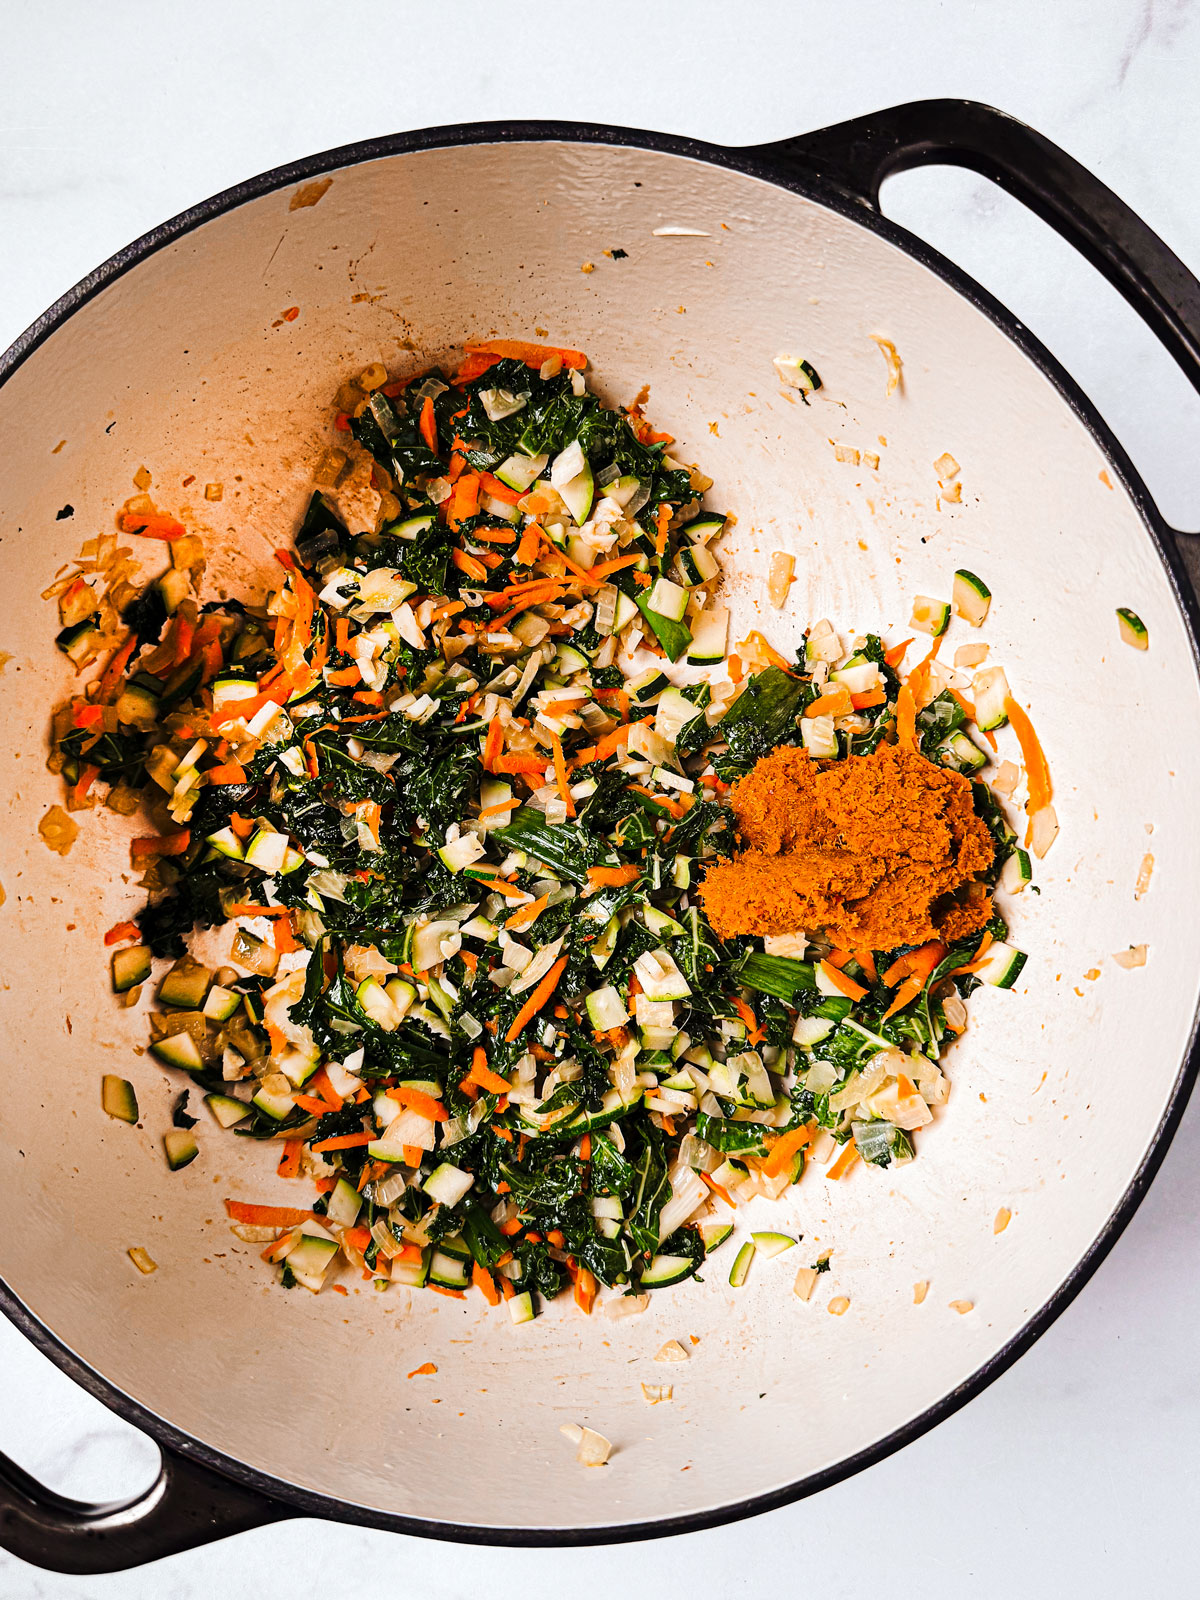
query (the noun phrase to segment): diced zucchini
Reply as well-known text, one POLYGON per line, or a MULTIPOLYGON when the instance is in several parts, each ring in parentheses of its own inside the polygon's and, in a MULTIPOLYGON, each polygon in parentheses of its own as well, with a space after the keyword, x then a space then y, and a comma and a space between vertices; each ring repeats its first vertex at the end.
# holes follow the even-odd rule
POLYGON ((935 753, 940 764, 962 773, 969 774, 982 768, 987 763, 987 755, 963 732, 959 730, 951 734, 937 749, 935 753))
POLYGON ((460 835, 458 839, 438 848, 437 854, 448 871, 455 873, 476 862, 485 854, 485 845, 473 832, 467 832, 460 835))
POLYGON ((370 977, 359 983, 355 996, 357 1004, 370 1020, 386 1031, 393 1031, 399 1024, 400 1019, 390 998, 376 978, 370 977))
POLYGON ((756 1252, 756 1245, 751 1241, 747 1241, 741 1247, 734 1260, 729 1277, 729 1285, 738 1289, 745 1284, 756 1252))
POLYGON ((556 650, 555 671, 563 677, 569 677, 590 667, 590 659, 575 647, 561 642, 556 650))
POLYGON ((423 1182, 422 1186, 427 1194, 439 1204, 452 1207, 458 1204, 475 1183, 475 1176, 450 1163, 441 1163, 423 1182))
POLYGON ((1027 960, 1027 955, 1001 940, 990 946, 976 967, 976 975, 981 982, 1007 990, 1013 986, 1027 960))
POLYGON ((430 1261, 429 1282, 438 1286, 453 1290, 464 1290, 469 1285, 469 1270, 466 1263, 449 1255, 439 1248, 434 1247, 430 1261))
POLYGON ((102 1079, 102 1106, 104 1111, 113 1118, 132 1124, 136 1124, 140 1116, 134 1087, 129 1081, 114 1075, 105 1074, 102 1079))
POLYGON ((999 877, 999 888, 1008 893, 1019 893, 1032 881, 1032 873, 1030 857, 1027 851, 1016 846, 1005 861, 999 877))
POLYGON ((642 917, 648 932, 661 939, 684 936, 685 930, 683 926, 665 912, 646 902, 642 908, 642 917))
POLYGON ((688 600, 687 590, 667 579, 660 577, 654 582, 647 597, 647 604, 652 611, 674 622, 681 622, 686 613, 688 600))
POLYGON ((830 672, 830 683, 841 683, 852 695, 867 694, 883 687, 883 679, 879 668, 875 663, 868 661, 850 661, 845 667, 830 672))
POLYGON ((441 1238, 438 1242, 438 1248, 445 1254, 459 1261, 469 1263, 473 1260, 472 1253, 462 1234, 458 1233, 441 1238))
POLYGON ((720 570, 718 562, 709 549, 703 544, 681 546, 677 558, 677 564, 684 583, 689 587, 699 585, 717 576, 720 570))
POLYGON ((362 1197, 354 1187, 343 1178, 339 1178, 329 1196, 326 1212, 326 1219, 332 1224, 340 1227, 349 1228, 355 1225, 363 1203, 362 1197))
POLYGON ((426 1248, 419 1261, 400 1260, 393 1257, 390 1272, 391 1281, 407 1287, 424 1287, 428 1279, 430 1251, 426 1248))
POLYGON ((545 469, 549 457, 545 454, 530 456, 520 452, 508 457, 495 468, 494 475, 509 488, 522 493, 528 490, 545 469))
POLYGON ((792 1038, 794 1043, 809 1050, 835 1030, 836 1024, 833 1020, 820 1017, 798 1017, 793 1029, 792 1038))
POLYGON ((415 540, 422 534, 427 532, 433 526, 434 518, 432 514, 420 514, 402 520, 389 526, 388 531, 389 535, 407 540, 415 540))
POLYGON ((417 991, 413 984, 399 977, 394 977, 389 979, 384 987, 386 995, 391 1002, 398 1021, 406 1016, 416 999, 417 991))
POLYGON ((664 948, 643 952, 633 964, 644 994, 652 1001, 673 1001, 686 999, 691 995, 691 990, 687 980, 676 964, 670 952, 664 948))
POLYGON ((336 1241, 306 1234, 288 1254, 286 1264, 297 1283, 315 1293, 320 1291, 327 1271, 338 1248, 336 1241))
POLYGON ((766 1257, 771 1258, 795 1246, 797 1242, 796 1238, 777 1232, 752 1232, 751 1238, 756 1249, 766 1257))
POLYGON ((162 1137, 168 1166, 171 1171, 179 1170, 195 1159, 199 1152, 198 1144, 191 1129, 170 1128, 162 1137))
POLYGON ((694 542, 708 542, 720 535, 724 528, 726 517, 702 513, 681 529, 681 534, 694 542))
POLYGON ((822 381, 815 369, 806 359, 793 356, 780 356, 775 358, 773 364, 780 380, 788 387, 795 389, 804 397, 822 387, 822 381))
POLYGON ((619 634, 638 615, 639 607, 633 598, 619 590, 616 599, 614 620, 611 632, 615 635, 619 634))
MULTIPOLYGON (((220 1126, 225 1129, 231 1128, 248 1117, 251 1109, 248 1104, 234 1097, 218 1093, 210 1093, 205 1096, 204 1103, 220 1126)), ((288 1099, 288 1110, 292 1110, 292 1102, 288 1099)))
POLYGON ((910 626, 935 637, 945 632, 950 620, 950 603, 929 596, 917 595, 914 599, 910 626))
POLYGON ((204 1065, 203 1059, 197 1046, 189 1034, 182 1033, 161 1038, 150 1045, 150 1053, 166 1065, 193 1072, 202 1070, 204 1065))
POLYGON ((288 835, 267 827, 260 827, 246 845, 244 860, 268 874, 274 874, 280 870, 289 846, 288 835))
POLYGON ((550 482, 561 496, 576 524, 581 525, 586 521, 594 497, 594 480, 591 467, 579 441, 572 441, 556 456, 550 467, 550 482))
POLYGON ((696 1271, 696 1263, 691 1257, 661 1254, 654 1256, 642 1273, 639 1281, 640 1287, 649 1289, 667 1287, 683 1281, 696 1271))
POLYGON ((1143 650, 1148 649, 1148 630, 1138 615, 1130 609, 1122 607, 1116 610, 1121 640, 1136 648, 1143 650))
POLYGON ((242 997, 239 993, 219 985, 213 984, 209 991, 202 1008, 205 1016, 214 1022, 223 1022, 229 1020, 239 1007, 242 997))
POLYGON ((654 702, 669 686, 670 681, 664 672, 653 667, 627 681, 627 690, 632 701, 639 706, 645 706, 654 702))
POLYGON ((537 1314, 531 1291, 527 1291, 514 1295, 506 1302, 511 1320, 515 1324, 522 1324, 533 1320, 537 1314))
POLYGON ((698 1224, 698 1230, 705 1245, 706 1256, 711 1254, 730 1238, 734 1230, 732 1222, 715 1222, 705 1223, 698 1224))
POLYGON ((95 649, 101 636, 94 616, 90 616, 81 622, 62 629, 56 637, 56 645, 77 665, 84 661, 95 649))
POLYGON ((621 930, 620 918, 615 915, 610 918, 603 931, 590 947, 591 958, 598 969, 602 971, 612 955, 615 948, 617 938, 621 930))
POLYGON ((1010 692, 1005 673, 1002 667, 990 667, 977 672, 973 681, 974 701, 976 713, 976 725, 983 731, 991 731, 1004 725, 1008 719, 1006 704, 1010 692))
POLYGON ((167 615, 174 615, 180 605, 190 592, 190 575, 185 569, 172 567, 162 574, 157 582, 167 615))
POLYGON ((232 860, 243 860, 245 853, 243 843, 231 826, 227 826, 206 837, 206 843, 220 854, 232 860))
POLYGON ((605 986, 587 994, 586 1005, 589 1019, 594 1030, 606 1031, 623 1026, 629 1021, 626 1005, 618 990, 611 986, 605 986))
POLYGON ((111 960, 112 986, 114 993, 124 993, 147 980, 151 972, 151 952, 148 946, 138 945, 114 951, 111 960))
POLYGON ((187 1010, 196 1010, 202 1007, 212 979, 212 972, 185 955, 163 978, 158 989, 158 999, 165 1005, 187 1010))
POLYGON ((291 1095, 283 1094, 275 1094, 261 1089, 254 1095, 252 1104, 267 1116, 276 1121, 284 1121, 295 1109, 295 1103, 291 1095))
POLYGON ((952 595, 955 613, 973 626, 980 626, 986 618, 990 606, 991 591, 981 579, 966 569, 960 569, 955 572, 952 589, 952 595))

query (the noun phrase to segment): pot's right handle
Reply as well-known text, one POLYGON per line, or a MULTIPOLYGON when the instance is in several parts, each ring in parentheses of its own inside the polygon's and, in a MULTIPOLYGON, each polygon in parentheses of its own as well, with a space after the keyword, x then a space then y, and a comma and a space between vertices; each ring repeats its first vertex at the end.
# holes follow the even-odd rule
POLYGON ((1116 287, 1168 350, 1195 389, 1200 392, 1200 281, 1130 207, 1075 159, 1027 125, 987 105, 966 100, 944 99, 907 103, 791 139, 758 147, 753 153, 770 165, 800 170, 838 188, 847 197, 877 211, 880 186, 886 177, 924 164, 952 164, 974 170, 1006 190, 1052 226, 1116 287))

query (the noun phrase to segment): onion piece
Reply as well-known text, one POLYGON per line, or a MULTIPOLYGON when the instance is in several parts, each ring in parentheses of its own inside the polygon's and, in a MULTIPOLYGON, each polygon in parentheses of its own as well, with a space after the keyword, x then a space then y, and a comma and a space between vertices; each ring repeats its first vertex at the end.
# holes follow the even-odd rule
POLYGON ((902 378, 902 361, 893 342, 880 336, 872 334, 871 339, 876 343, 884 357, 887 365, 887 376, 886 397, 890 398, 900 385, 902 378))
POLYGON ((1120 966, 1128 970, 1144 967, 1147 959, 1148 947, 1145 943, 1131 947, 1124 951, 1114 953, 1112 959, 1120 966))
POLYGON ((1059 826, 1053 806, 1047 805, 1033 813, 1030 820, 1031 828, 1030 837, 1031 847, 1038 859, 1044 858, 1059 832, 1059 826))
POLYGON ((594 1430, 585 1426, 580 1429, 580 1437, 576 1457, 579 1463, 586 1466, 598 1466, 606 1464, 613 1448, 612 1442, 594 1430))

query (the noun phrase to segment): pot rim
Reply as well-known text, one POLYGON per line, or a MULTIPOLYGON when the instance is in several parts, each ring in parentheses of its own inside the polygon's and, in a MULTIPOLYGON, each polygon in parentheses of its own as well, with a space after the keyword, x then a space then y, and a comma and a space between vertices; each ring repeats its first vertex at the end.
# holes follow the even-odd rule
MULTIPOLYGON (((1 388, 48 338, 98 294, 157 251, 241 205, 344 167, 435 149, 506 143, 594 144, 650 150, 733 170, 799 194, 875 233, 917 260, 989 318, 1051 382, 1106 456, 1136 508, 1168 573, 1198 671, 1200 665, 1200 607, 1168 526, 1127 454, 1091 402, 1050 351, 993 296, 947 258, 878 211, 760 147, 725 147, 701 140, 611 125, 519 120, 448 125, 393 134, 339 146, 258 174, 183 211, 124 247, 78 282, 36 319, 0 357, 1 388)), ((1106 1258, 1148 1192, 1183 1117, 1200 1065, 1197 1016, 1158 1126, 1124 1195, 1072 1271, 1011 1339, 961 1383, 907 1423, 859 1452, 794 1482, 730 1504, 654 1520, 578 1528, 465 1525, 378 1510, 277 1479, 197 1440, 120 1389, 59 1340, 0 1277, 0 1310, 47 1357, 95 1398, 171 1452, 307 1515, 444 1541, 517 1547, 582 1546, 629 1542, 701 1531, 781 1508, 843 1481, 890 1456, 957 1412, 1011 1367, 1065 1311, 1106 1258)))

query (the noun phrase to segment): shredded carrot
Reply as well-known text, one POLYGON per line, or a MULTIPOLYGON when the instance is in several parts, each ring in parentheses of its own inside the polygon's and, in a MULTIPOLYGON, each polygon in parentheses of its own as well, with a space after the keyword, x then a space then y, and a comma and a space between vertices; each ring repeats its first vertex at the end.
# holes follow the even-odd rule
POLYGON ((551 733, 551 745, 555 775, 560 798, 564 803, 568 817, 573 818, 576 814, 574 801, 569 788, 565 761, 560 737, 555 733, 551 733))
POLYGON ((486 1053, 481 1046, 474 1049, 472 1066, 468 1076, 471 1081, 486 1091, 498 1094, 507 1094, 510 1088, 509 1083, 487 1065, 486 1053))
POLYGON ((510 933, 526 932, 547 907, 549 898, 549 892, 526 905, 522 906, 507 919, 505 926, 510 933))
POLYGON ((154 855, 161 856, 173 856, 185 853, 189 847, 191 834, 189 829, 182 829, 174 833, 160 836, 144 836, 133 839, 131 843, 131 855, 135 858, 154 855))
POLYGON ((522 898, 526 892, 500 878, 482 878, 475 881, 488 888, 509 898, 522 898))
POLYGON ((104 943, 106 947, 131 940, 137 943, 141 938, 141 933, 137 924, 132 921, 124 921, 116 924, 104 934, 104 943))
POLYGON ((228 1214, 232 1220, 246 1224, 284 1228, 292 1228, 317 1217, 312 1210, 251 1204, 226 1198, 224 1203, 228 1214))
POLYGON ((822 960, 819 964, 819 968, 838 991, 852 1000, 862 999, 869 991, 843 973, 828 960, 822 960))
POLYGON ((1052 787, 1048 765, 1043 750, 1027 714, 1011 695, 1005 699, 1005 710, 1018 740, 1026 770, 1028 790, 1026 810, 1031 815, 1051 803, 1052 787))
POLYGON ((894 669, 898 667, 914 639, 910 638, 888 650, 884 656, 885 664, 894 669))
POLYGON ((290 1179, 295 1178, 299 1175, 301 1153, 303 1146, 300 1140, 290 1139, 283 1142, 283 1150, 277 1168, 277 1175, 282 1178, 290 1179))
POLYGON ((479 1288, 490 1306, 495 1306, 499 1304, 501 1296, 496 1287, 490 1272, 478 1262, 474 1262, 472 1266, 472 1282, 475 1287, 479 1288))
POLYGON ((617 867, 595 867, 587 869, 587 879, 589 887, 596 889, 603 887, 620 887, 632 882, 640 876, 642 870, 636 863, 627 863, 617 867))
POLYGON ((448 1120, 448 1113, 440 1100, 422 1091, 403 1084, 386 1090, 387 1096, 406 1108, 414 1111, 427 1120, 440 1123, 448 1120))
POLYGON ((117 517, 120 532, 171 541, 178 539, 186 532, 185 525, 166 514, 137 512, 123 512, 117 517))
POLYGON ((539 776, 544 773, 547 764, 544 758, 530 754, 509 754, 496 757, 492 771, 499 775, 522 775, 539 776))
POLYGON ((496 528, 478 528, 472 531, 469 536, 472 541, 502 544, 510 544, 516 542, 518 535, 510 528, 496 528))
POLYGON ((417 1376, 432 1375, 437 1373, 438 1369, 436 1365, 431 1361, 426 1361, 408 1374, 408 1378, 411 1379, 417 1376))
POLYGON ((420 431, 423 439, 432 453, 437 454, 437 432, 433 400, 429 395, 424 400, 420 416, 420 431))
POLYGON ((511 811, 516 804, 515 800, 511 799, 481 808, 477 815, 479 820, 495 815, 511 811))
POLYGON ((311 1146, 312 1150, 318 1153, 330 1150, 337 1150, 355 1148, 372 1143, 376 1139, 376 1135, 370 1131, 357 1134, 347 1134, 319 1141, 311 1146))
POLYGON ((514 558, 516 562, 524 566, 530 566, 537 557, 541 539, 541 531, 536 523, 532 523, 525 530, 521 536, 514 558))
POLYGON ((591 1160, 592 1150, 591 1133, 586 1133, 580 1138, 578 1152, 581 1160, 586 1161, 591 1160))
POLYGON ((511 1042, 517 1038, 527 1024, 547 1002, 554 993, 570 958, 563 955, 550 969, 521 1008, 505 1036, 505 1042, 511 1042))
POLYGON ((245 770, 238 761, 233 760, 226 763, 208 769, 205 776, 210 784, 218 786, 236 784, 244 784, 248 781, 245 770))
POLYGON ((493 770, 493 763, 500 754, 504 744, 504 725, 499 717, 494 717, 489 724, 488 730, 481 759, 484 769, 489 771, 493 770))
POLYGON ((591 1315, 597 1291, 597 1281, 590 1269, 581 1266, 576 1273, 573 1295, 575 1302, 586 1314, 591 1315))
POLYGON ((812 1137, 812 1125, 804 1125, 781 1135, 772 1146, 762 1163, 761 1170, 766 1177, 777 1176, 800 1149, 809 1143, 812 1137))
POLYGON ((714 1192, 732 1208, 736 1209, 736 1202, 724 1187, 711 1178, 707 1173, 700 1172, 699 1176, 708 1188, 714 1192))
POLYGON ((579 351, 567 348, 545 346, 521 340, 497 339, 485 341, 468 341, 464 347, 469 355, 488 355, 498 359, 509 359, 521 361, 532 367, 540 368, 549 359, 557 357, 566 369, 584 369, 587 364, 587 356, 579 351))
POLYGON ((825 1176, 832 1180, 840 1180, 858 1158, 859 1153, 856 1145, 852 1139, 846 1143, 839 1155, 831 1165, 826 1168, 825 1176))
POLYGON ((655 514, 657 527, 655 541, 655 553, 657 557, 661 558, 666 549, 671 512, 669 507, 665 504, 659 504, 655 514))
POLYGON ((450 556, 453 563, 464 575, 477 582, 483 582, 487 580, 488 569, 480 560, 455 547, 450 552, 450 556))
POLYGON ((99 681, 98 690, 98 698, 106 703, 113 697, 120 679, 130 659, 135 652, 138 643, 136 635, 131 633, 110 659, 99 681))
POLYGON ((486 471, 480 473, 480 482, 482 489, 495 499, 516 506, 523 497, 522 492, 513 489, 491 473, 486 471))
POLYGON ((805 718, 812 719, 825 715, 836 717, 847 715, 852 709, 852 697, 843 685, 837 684, 828 689, 806 707, 803 714, 805 718))
POLYGON ((882 688, 870 691, 851 695, 851 704, 854 710, 861 710, 884 704, 886 700, 886 695, 882 688))
POLYGON ((744 1000, 737 996, 732 996, 731 1002, 745 1026, 747 1030, 747 1042, 753 1045, 761 1041, 765 1036, 763 1028, 759 1025, 752 1009, 744 1000))
POLYGON ((898 742, 903 749, 916 750, 917 746, 915 725, 916 709, 913 692, 907 683, 899 689, 896 705, 896 728, 898 742))
POLYGON ((920 994, 924 984, 924 979, 920 976, 915 974, 906 978, 896 991, 894 998, 888 1008, 884 1013, 884 1020, 905 1007, 920 994))
POLYGON ((294 953, 303 947, 296 937, 291 914, 274 919, 272 926, 273 946, 280 955, 294 953))
POLYGON ((433 1292, 446 1297, 462 1300, 466 1298, 464 1291, 445 1288, 434 1284, 430 1284, 426 1286, 433 1292))

